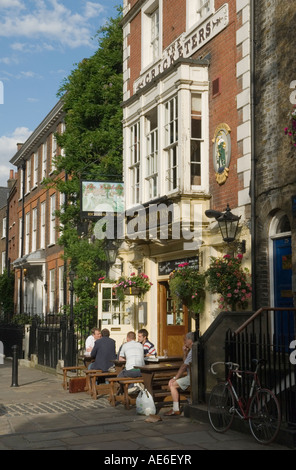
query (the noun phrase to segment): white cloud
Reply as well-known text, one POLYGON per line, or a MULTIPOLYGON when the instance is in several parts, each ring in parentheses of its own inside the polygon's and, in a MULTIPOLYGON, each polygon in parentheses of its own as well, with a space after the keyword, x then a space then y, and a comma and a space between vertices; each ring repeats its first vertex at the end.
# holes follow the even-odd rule
POLYGON ((0 8, 15 9, 13 8, 23 9, 24 7, 23 2, 19 0, 0 0, 0 8))
MULTIPOLYGON (((57 0, 35 0, 35 8, 31 11, 26 11, 7 9, 2 13, 0 21, 0 36, 9 38, 12 37, 16 38, 20 37, 46 39, 48 41, 57 43, 73 48, 84 45, 91 46, 89 19, 98 17, 104 10, 104 7, 98 3, 88 2, 86 3, 84 11, 80 13, 74 13, 57 0)), ((9 4, 4 0, 0 0, 0 7, 3 6, 9 4)), ((15 47, 20 47, 20 41, 15 47)))
POLYGON ((12 57, 4 57, 0 58, 0 63, 7 65, 16 64, 20 63, 19 62, 19 59, 15 58, 17 57, 10 56, 12 57))
POLYGON ((32 133, 28 128, 24 127, 17 127, 13 133, 6 136, 1 136, 0 139, 0 186, 6 186, 7 181, 9 178, 9 170, 12 168, 16 169, 9 162, 12 157, 16 154, 17 150, 17 143, 24 143, 32 133))

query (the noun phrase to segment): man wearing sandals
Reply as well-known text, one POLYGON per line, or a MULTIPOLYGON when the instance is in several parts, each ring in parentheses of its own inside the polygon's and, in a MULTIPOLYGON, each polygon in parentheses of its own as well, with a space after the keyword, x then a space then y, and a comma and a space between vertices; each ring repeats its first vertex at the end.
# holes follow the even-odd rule
POLYGON ((183 349, 184 355, 184 363, 180 367, 175 377, 169 381, 169 387, 171 392, 173 403, 173 408, 168 412, 163 415, 167 416, 177 416, 181 414, 179 406, 179 389, 186 390, 190 385, 190 365, 192 361, 192 347, 194 340, 194 333, 188 332, 185 337, 183 349), (183 377, 182 376, 187 370, 187 375, 183 377))

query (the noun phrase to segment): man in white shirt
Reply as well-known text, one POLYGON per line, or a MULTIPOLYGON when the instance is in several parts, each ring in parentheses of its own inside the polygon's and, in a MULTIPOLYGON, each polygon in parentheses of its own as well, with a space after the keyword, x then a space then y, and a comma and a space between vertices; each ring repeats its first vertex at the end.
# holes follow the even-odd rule
POLYGON ((102 337, 100 329, 96 328, 94 328, 91 330, 91 334, 86 340, 85 347, 85 351, 84 355, 86 356, 90 356, 91 354, 91 352, 94 346, 95 341, 101 338, 102 337))
POLYGON ((141 376, 141 371, 136 366, 145 366, 144 357, 144 350, 142 344, 136 341, 136 334, 132 331, 127 334, 127 342, 122 345, 120 352, 119 361, 126 361, 125 368, 119 373, 118 377, 133 377, 133 378, 141 376))

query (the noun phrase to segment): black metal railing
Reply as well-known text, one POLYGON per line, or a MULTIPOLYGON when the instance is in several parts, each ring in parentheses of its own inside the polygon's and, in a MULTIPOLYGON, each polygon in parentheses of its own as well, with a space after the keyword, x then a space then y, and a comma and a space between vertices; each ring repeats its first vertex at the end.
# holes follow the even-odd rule
POLYGON ((76 315, 74 325, 70 321, 69 315, 51 314, 47 315, 44 319, 36 314, 32 319, 29 340, 29 357, 33 354, 37 355, 38 359, 38 364, 53 368, 57 366, 59 360, 63 360, 65 366, 77 366, 79 353, 83 351, 85 346, 85 341, 90 332, 91 328, 97 325, 97 316, 96 312, 93 308, 91 311, 84 311, 76 315))
MULTIPOLYGON (((262 385, 274 391, 280 401, 283 420, 287 425, 296 427, 296 365, 293 359, 293 343, 296 338, 296 308, 274 308, 270 307, 260 309, 253 315, 239 328, 233 332, 229 330, 226 335, 226 340, 225 357, 226 361, 231 361, 239 363, 242 370, 254 370, 253 359, 264 359, 265 362, 260 371, 260 380, 262 385)), ((241 381, 242 393, 245 396, 248 392, 249 382, 245 380, 241 381)))

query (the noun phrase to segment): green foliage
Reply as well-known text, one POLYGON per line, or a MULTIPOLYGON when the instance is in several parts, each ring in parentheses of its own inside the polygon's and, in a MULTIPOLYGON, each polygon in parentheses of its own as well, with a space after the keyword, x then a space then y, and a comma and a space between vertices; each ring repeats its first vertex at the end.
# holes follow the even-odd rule
POLYGON ((11 271, 9 275, 6 269, 0 277, 0 302, 1 312, 3 313, 5 321, 9 321, 14 311, 14 273, 11 271))
POLYGON ((230 309, 235 312, 237 305, 243 309, 247 308, 249 300, 252 294, 252 288, 250 282, 250 277, 248 269, 241 266, 243 255, 240 254, 235 257, 228 255, 226 255, 222 258, 211 257, 211 262, 209 267, 206 272, 207 281, 209 289, 212 293, 222 294, 219 300, 219 309, 230 309))
POLYGON ((201 313, 204 307, 205 291, 205 276, 193 267, 190 267, 187 262, 178 265, 178 269, 173 271, 170 275, 169 280, 169 286, 171 295, 173 299, 178 304, 182 303, 187 307, 190 313, 201 313))
MULTIPOLYGON (((119 23, 122 15, 119 15, 116 19, 112 19, 98 32, 99 46, 97 51, 91 58, 82 60, 61 88, 60 93, 65 103, 64 108, 66 112, 66 130, 64 134, 58 137, 58 142, 65 150, 65 157, 58 157, 58 170, 65 169, 69 175, 77 177, 81 176, 86 179, 110 179, 110 175, 120 176, 122 172, 122 110, 121 106, 122 96, 122 65, 123 61, 122 48, 122 31, 119 23)), ((79 191, 79 187, 74 188, 79 191)))
POLYGON ((108 20, 105 26, 98 31, 97 37, 99 48, 92 57, 82 60, 64 82, 59 91, 59 95, 64 103, 66 129, 64 133, 56 135, 58 144, 64 150, 63 155, 58 155, 55 162, 56 170, 52 177, 44 181, 44 185, 53 187, 61 193, 65 194, 65 204, 57 214, 61 222, 59 242, 64 248, 64 256, 69 262, 76 275, 74 285, 77 309, 95 307, 97 300, 97 289, 94 284, 100 275, 104 274, 105 262, 105 256, 101 240, 93 240, 93 223, 89 221, 84 229, 84 237, 80 236, 77 230, 81 224, 80 215, 80 180, 105 180, 122 181, 122 90, 123 86, 122 75, 123 58, 122 53, 122 30, 120 24, 121 16, 120 9, 117 18, 108 20), (64 170, 66 176, 66 180, 56 177, 64 170))

